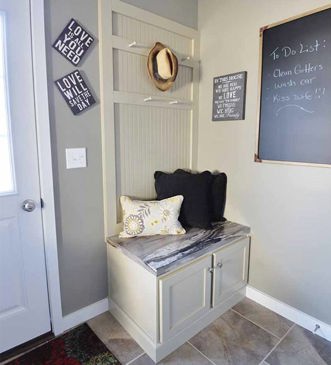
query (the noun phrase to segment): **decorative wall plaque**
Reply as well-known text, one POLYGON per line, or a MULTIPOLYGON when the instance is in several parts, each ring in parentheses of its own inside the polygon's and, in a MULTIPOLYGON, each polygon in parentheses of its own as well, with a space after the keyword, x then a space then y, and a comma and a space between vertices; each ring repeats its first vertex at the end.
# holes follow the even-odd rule
POLYGON ((92 44, 94 39, 76 20, 72 19, 63 30, 54 43, 53 48, 57 50, 57 51, 74 65, 77 66, 92 44))
POLYGON ((246 80, 247 72, 239 72, 213 78, 213 102, 212 121, 243 120, 245 117, 245 98, 246 80))
POLYGON ((78 70, 77 70, 55 81, 56 84, 61 94, 70 108, 74 115, 76 115, 89 108, 96 102, 91 92, 88 88, 82 76, 78 70))

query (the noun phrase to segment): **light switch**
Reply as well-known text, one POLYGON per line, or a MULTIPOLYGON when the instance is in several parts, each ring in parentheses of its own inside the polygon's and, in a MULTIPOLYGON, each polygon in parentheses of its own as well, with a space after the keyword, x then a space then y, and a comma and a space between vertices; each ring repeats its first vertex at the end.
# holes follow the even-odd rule
POLYGON ((84 168, 87 166, 86 161, 86 148, 67 148, 66 151, 66 167, 67 169, 80 168, 84 168))

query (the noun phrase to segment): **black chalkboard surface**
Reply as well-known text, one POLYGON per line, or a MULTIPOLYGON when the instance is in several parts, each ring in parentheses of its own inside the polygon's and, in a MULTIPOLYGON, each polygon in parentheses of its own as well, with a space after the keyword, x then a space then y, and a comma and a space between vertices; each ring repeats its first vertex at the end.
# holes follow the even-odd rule
POLYGON ((255 161, 267 160, 284 161, 304 163, 331 164, 331 9, 328 8, 279 24, 266 27, 261 29, 261 83, 258 149, 255 161))

